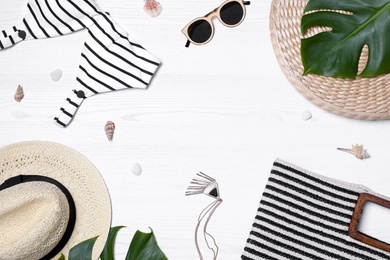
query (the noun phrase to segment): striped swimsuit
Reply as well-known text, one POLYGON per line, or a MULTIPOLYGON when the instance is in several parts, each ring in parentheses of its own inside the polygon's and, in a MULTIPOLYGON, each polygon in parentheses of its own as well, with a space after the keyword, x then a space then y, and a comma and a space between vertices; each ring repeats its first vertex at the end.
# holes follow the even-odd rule
POLYGON ((87 29, 88 33, 81 54, 81 59, 76 80, 76 85, 67 98, 65 103, 60 109, 59 115, 54 118, 55 122, 65 128, 72 120, 83 100, 96 94, 128 88, 147 88, 154 74, 160 65, 160 61, 146 50, 127 34, 128 33, 118 26, 108 13, 100 11, 92 1, 84 0, 29 0, 25 17, 20 25, 2 31, 3 38, 0 38, 0 50, 14 45, 22 40, 47 38, 65 35, 83 29, 87 29))

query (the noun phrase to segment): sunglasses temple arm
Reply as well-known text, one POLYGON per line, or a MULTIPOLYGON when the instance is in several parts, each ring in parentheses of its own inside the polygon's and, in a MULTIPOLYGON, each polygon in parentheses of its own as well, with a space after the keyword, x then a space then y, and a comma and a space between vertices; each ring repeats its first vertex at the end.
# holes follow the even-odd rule
POLYGON ((190 41, 188 39, 185 45, 185 47, 187 47, 188 48, 190 44, 190 41))

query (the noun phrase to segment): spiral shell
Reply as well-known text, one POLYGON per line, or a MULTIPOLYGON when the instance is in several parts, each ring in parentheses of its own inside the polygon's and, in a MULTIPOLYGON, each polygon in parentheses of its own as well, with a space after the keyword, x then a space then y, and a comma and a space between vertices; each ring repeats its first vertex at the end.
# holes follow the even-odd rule
POLYGON ((369 158, 370 156, 365 149, 364 150, 362 145, 355 144, 357 145, 352 145, 352 148, 336 148, 339 150, 353 154, 357 158, 362 160, 363 159, 369 158))
POLYGON ((162 6, 158 1, 154 0, 145 0, 144 11, 150 16, 154 18, 160 15, 162 11, 162 6))
POLYGON ((14 95, 14 97, 15 101, 20 102, 24 97, 24 93, 23 89, 21 85, 18 85, 17 89, 14 95))
POLYGON ((105 132, 107 137, 109 141, 112 141, 115 129, 115 124, 111 121, 107 121, 106 125, 105 126, 105 132))

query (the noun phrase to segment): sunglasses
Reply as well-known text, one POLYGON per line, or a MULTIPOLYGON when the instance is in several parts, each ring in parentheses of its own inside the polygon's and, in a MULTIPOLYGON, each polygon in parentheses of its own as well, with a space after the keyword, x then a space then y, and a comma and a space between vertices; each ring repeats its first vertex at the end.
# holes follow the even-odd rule
POLYGON ((244 19, 246 11, 245 9, 245 5, 249 5, 251 1, 235 0, 227 0, 218 7, 203 17, 196 18, 186 25, 182 30, 183 34, 188 38, 187 42, 185 46, 188 47, 190 42, 196 45, 200 45, 207 44, 212 38, 214 34, 214 27, 212 21, 212 17, 217 17, 224 26, 230 27, 234 27, 239 25, 244 19))

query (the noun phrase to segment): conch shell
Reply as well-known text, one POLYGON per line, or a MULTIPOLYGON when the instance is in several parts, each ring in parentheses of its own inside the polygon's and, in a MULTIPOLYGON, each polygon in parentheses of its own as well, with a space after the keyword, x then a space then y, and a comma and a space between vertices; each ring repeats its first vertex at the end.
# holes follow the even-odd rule
POLYGON ((14 96, 15 101, 20 102, 24 97, 24 93, 23 89, 21 85, 18 85, 17 89, 14 96))
POLYGON ((362 145, 355 144, 357 145, 352 145, 352 148, 337 148, 337 150, 344 151, 352 154, 356 156, 356 158, 361 159, 369 158, 370 156, 365 149, 364 150, 362 145))
POLYGON ((105 126, 105 132, 107 137, 109 141, 112 141, 114 133, 115 128, 115 124, 111 121, 107 121, 106 125, 105 126))
POLYGON ((162 6, 158 1, 154 0, 145 0, 144 11, 150 16, 154 18, 160 15, 162 11, 162 6))

